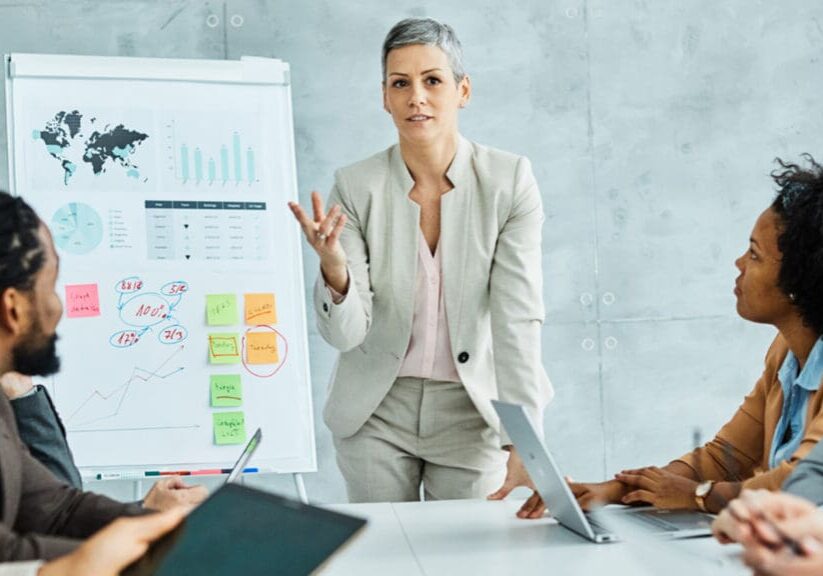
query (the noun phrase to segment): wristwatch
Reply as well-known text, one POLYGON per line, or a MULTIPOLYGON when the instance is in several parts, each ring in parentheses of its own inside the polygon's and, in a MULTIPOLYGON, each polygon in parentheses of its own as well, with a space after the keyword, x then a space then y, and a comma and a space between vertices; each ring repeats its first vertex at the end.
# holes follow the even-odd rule
POLYGON ((709 480, 698 484, 695 489, 695 501, 699 509, 704 512, 707 512, 706 501, 714 485, 715 481, 709 480))

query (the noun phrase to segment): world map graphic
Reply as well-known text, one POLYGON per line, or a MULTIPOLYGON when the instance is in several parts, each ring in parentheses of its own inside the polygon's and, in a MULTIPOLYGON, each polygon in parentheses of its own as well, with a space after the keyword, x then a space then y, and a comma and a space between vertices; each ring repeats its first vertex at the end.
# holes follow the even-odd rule
POLYGON ((63 172, 63 183, 68 186, 72 178, 82 166, 86 166, 97 176, 106 173, 110 167, 115 166, 125 170, 128 177, 138 179, 142 176, 134 157, 139 148, 149 136, 144 133, 128 128, 123 124, 102 124, 94 117, 87 119, 78 109, 70 112, 61 111, 45 124, 45 128, 34 130, 32 135, 35 140, 42 140, 50 156, 59 162, 63 172))

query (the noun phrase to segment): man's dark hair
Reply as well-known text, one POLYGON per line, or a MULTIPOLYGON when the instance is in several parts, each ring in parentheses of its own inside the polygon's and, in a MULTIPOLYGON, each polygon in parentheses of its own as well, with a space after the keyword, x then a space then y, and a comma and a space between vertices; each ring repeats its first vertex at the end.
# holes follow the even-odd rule
POLYGON ((35 212, 22 198, 14 196, 0 190, 0 294, 11 287, 26 291, 33 287, 35 276, 45 263, 45 250, 38 235, 38 231, 41 221, 35 212))
POLYGON ((772 172, 772 177, 779 188, 772 207, 779 217, 781 227, 777 246, 783 255, 778 282, 780 289, 792 299, 806 324, 819 335, 823 335, 823 168, 810 154, 803 154, 807 167, 777 159, 781 168, 772 172))

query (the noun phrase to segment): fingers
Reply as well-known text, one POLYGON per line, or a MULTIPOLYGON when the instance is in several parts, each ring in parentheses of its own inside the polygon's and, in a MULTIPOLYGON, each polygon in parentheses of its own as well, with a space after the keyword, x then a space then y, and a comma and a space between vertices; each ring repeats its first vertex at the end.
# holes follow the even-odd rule
POLYGON ((523 504, 517 514, 518 518, 531 519, 543 518, 546 509, 541 497, 537 492, 534 492, 530 498, 523 504))
POLYGON ((655 495, 653 492, 646 490, 635 490, 624 496, 621 501, 623 504, 642 503, 654 504, 655 500, 655 495))
POLYGON ((328 237, 328 242, 333 243, 337 241, 344 228, 347 221, 347 215, 343 214, 339 216, 339 217, 331 232, 328 237))
POLYGON ((161 487, 169 489, 183 489, 188 488, 188 485, 183 481, 181 477, 177 476, 170 476, 172 477, 165 478, 159 481, 158 484, 161 484, 161 487))
POLYGON ((491 494, 487 496, 487 500, 501 500, 508 496, 511 491, 517 486, 507 478, 503 485, 498 490, 491 494))
POLYGON ((166 511, 133 518, 122 518, 115 521, 107 530, 114 532, 127 533, 137 540, 151 541, 170 531, 180 523, 185 516, 184 511, 176 509, 166 511))
POLYGON ((337 225, 340 215, 341 210, 339 205, 335 205, 329 212, 327 216, 320 221, 317 228, 317 235, 316 237, 318 242, 325 242, 331 234, 337 225))
POLYGON ((290 202, 288 205, 294 215, 296 219, 304 230, 304 231, 308 231, 312 228, 313 222, 309 216, 298 203, 294 202, 290 202))
POLYGON ((323 210, 324 204, 321 196, 318 192, 314 191, 311 194, 311 200, 313 209, 314 217, 314 222, 319 223, 324 219, 324 212, 323 210))
POLYGON ((644 470, 637 474, 625 473, 620 473, 615 475, 615 478, 619 481, 629 486, 640 488, 646 490, 652 490, 655 484, 655 482, 649 476, 648 472, 644 470))
POLYGON ((518 485, 517 478, 508 470, 503 485, 499 489, 487 497, 488 500, 501 500, 508 496, 512 490, 514 490, 518 485))
POLYGON ((589 491, 588 485, 581 483, 577 483, 571 482, 567 477, 567 482, 572 493, 577 499, 589 491))

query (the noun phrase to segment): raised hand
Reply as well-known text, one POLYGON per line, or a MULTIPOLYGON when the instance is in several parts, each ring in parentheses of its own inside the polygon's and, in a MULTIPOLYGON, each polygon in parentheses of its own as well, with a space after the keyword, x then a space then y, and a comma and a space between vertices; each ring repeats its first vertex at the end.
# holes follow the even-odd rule
POLYGON ((323 198, 315 191, 311 194, 313 213, 313 219, 308 215, 298 203, 290 202, 289 207, 300 225, 308 243, 312 246, 320 258, 321 268, 327 284, 336 291, 342 294, 347 292, 348 285, 347 258, 339 239, 347 219, 346 215, 341 213, 340 205, 335 205, 328 213, 324 212, 323 198))

